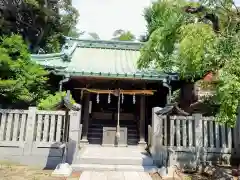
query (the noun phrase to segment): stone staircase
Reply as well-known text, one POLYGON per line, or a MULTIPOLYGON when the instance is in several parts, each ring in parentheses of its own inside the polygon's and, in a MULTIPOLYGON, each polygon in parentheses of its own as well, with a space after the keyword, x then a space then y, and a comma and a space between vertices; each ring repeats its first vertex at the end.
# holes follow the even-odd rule
MULTIPOLYGON (((89 126, 88 133, 88 138, 89 144, 102 144, 103 129, 104 125, 106 127, 116 127, 116 123, 118 122, 111 120, 97 120, 93 119, 91 125, 89 126)), ((123 127, 127 127, 127 131, 128 135, 127 144, 130 145, 137 145, 139 140, 139 135, 136 123, 133 122, 135 121, 129 120, 122 120, 124 121, 120 121, 120 126, 123 127)))
POLYGON ((153 159, 141 148, 137 146, 121 147, 104 147, 97 145, 89 145, 83 147, 79 152, 77 157, 72 165, 74 171, 111 171, 122 171, 151 172, 156 172, 158 167, 154 166, 153 159))

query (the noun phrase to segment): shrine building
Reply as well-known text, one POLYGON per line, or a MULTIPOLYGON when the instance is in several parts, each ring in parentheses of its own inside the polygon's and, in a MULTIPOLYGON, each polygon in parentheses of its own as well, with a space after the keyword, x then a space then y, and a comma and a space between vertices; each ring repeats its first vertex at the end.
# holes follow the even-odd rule
POLYGON ((149 69, 143 70, 137 69, 137 62, 140 56, 140 50, 143 44, 139 42, 119 41, 85 40, 71 38, 67 38, 66 43, 63 47, 61 53, 49 54, 32 54, 31 56, 34 61, 51 71, 53 75, 62 79, 58 82, 60 91, 70 90, 72 95, 76 102, 82 105, 81 125, 83 125, 82 136, 79 143, 86 144, 94 144, 110 146, 116 145, 116 142, 119 146, 140 145, 146 145, 148 137, 148 125, 151 125, 152 107, 165 107, 173 90, 179 87, 179 79, 177 74, 173 73, 164 73, 149 69))

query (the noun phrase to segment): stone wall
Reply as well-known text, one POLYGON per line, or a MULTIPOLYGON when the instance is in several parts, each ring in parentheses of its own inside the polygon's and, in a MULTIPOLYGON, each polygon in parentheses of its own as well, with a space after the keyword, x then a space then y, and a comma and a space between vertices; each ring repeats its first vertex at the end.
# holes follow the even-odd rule
POLYGON ((154 159, 156 164, 160 166, 172 166, 176 165, 188 169, 188 168, 193 169, 200 165, 210 163, 230 164, 230 160, 236 157, 237 153, 237 148, 239 143, 238 130, 238 126, 234 128, 227 127, 226 125, 215 122, 213 117, 205 117, 200 114, 195 114, 191 116, 177 116, 157 115, 156 113, 159 108, 155 107, 157 108, 153 108, 152 115, 151 140, 150 151, 154 159))
POLYGON ((36 107, 30 107, 29 110, 22 110, 0 109, 0 161, 9 161, 18 162, 22 164, 38 166, 44 168, 55 168, 57 164, 61 163, 64 157, 70 165, 76 155, 81 134, 82 126, 80 123, 81 115, 81 111, 69 111, 69 133, 66 142, 64 139, 66 131, 66 111, 41 111, 36 109, 36 107), (63 150, 67 147, 67 153, 63 150))

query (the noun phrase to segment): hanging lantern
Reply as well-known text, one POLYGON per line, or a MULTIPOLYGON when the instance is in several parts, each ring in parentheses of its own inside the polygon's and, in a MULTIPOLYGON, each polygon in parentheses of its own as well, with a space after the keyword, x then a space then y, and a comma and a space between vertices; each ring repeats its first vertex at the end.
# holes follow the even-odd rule
POLYGON ((136 98, 134 93, 133 98, 133 104, 137 103, 136 102, 136 98))
POLYGON ((121 94, 122 96, 121 100, 123 101, 121 101, 123 105, 124 100, 124 96, 123 93, 121 94))
POLYGON ((111 94, 109 92, 108 97, 108 104, 112 103, 111 102, 111 94))
POLYGON ((99 105, 100 100, 99 97, 99 92, 96 97, 96 100, 99 105))

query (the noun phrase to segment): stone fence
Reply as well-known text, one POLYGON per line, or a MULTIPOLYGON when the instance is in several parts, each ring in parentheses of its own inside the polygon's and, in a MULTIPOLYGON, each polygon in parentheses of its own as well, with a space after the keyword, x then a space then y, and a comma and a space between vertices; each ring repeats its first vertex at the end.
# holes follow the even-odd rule
POLYGON ((158 108, 153 108, 152 115, 152 126, 150 130, 151 134, 151 140, 150 151, 155 161, 159 166, 163 166, 167 167, 176 165, 179 167, 193 170, 197 168, 202 165, 217 163, 218 164, 230 164, 232 160, 237 159, 239 154, 237 150, 238 145, 240 141, 238 135, 239 129, 237 125, 234 129, 226 126, 226 125, 215 122, 213 117, 205 117, 200 114, 195 114, 191 116, 184 116, 156 115, 158 108))
POLYGON ((22 110, 0 109, 0 161, 10 161, 17 162, 28 165, 36 165, 44 168, 55 168, 57 164, 61 163, 64 157, 67 162, 71 164, 76 155, 81 134, 82 126, 80 123, 81 115, 81 111, 70 111, 68 114, 64 111, 43 111, 39 110, 35 107, 29 107, 29 110, 22 110), (69 117, 69 123, 66 124, 66 113, 69 117), (67 147, 67 153, 63 150, 67 147), (68 127, 69 131, 65 131, 68 127), (68 135, 64 135, 68 132, 68 135), (67 137, 66 141, 64 137, 67 137))

